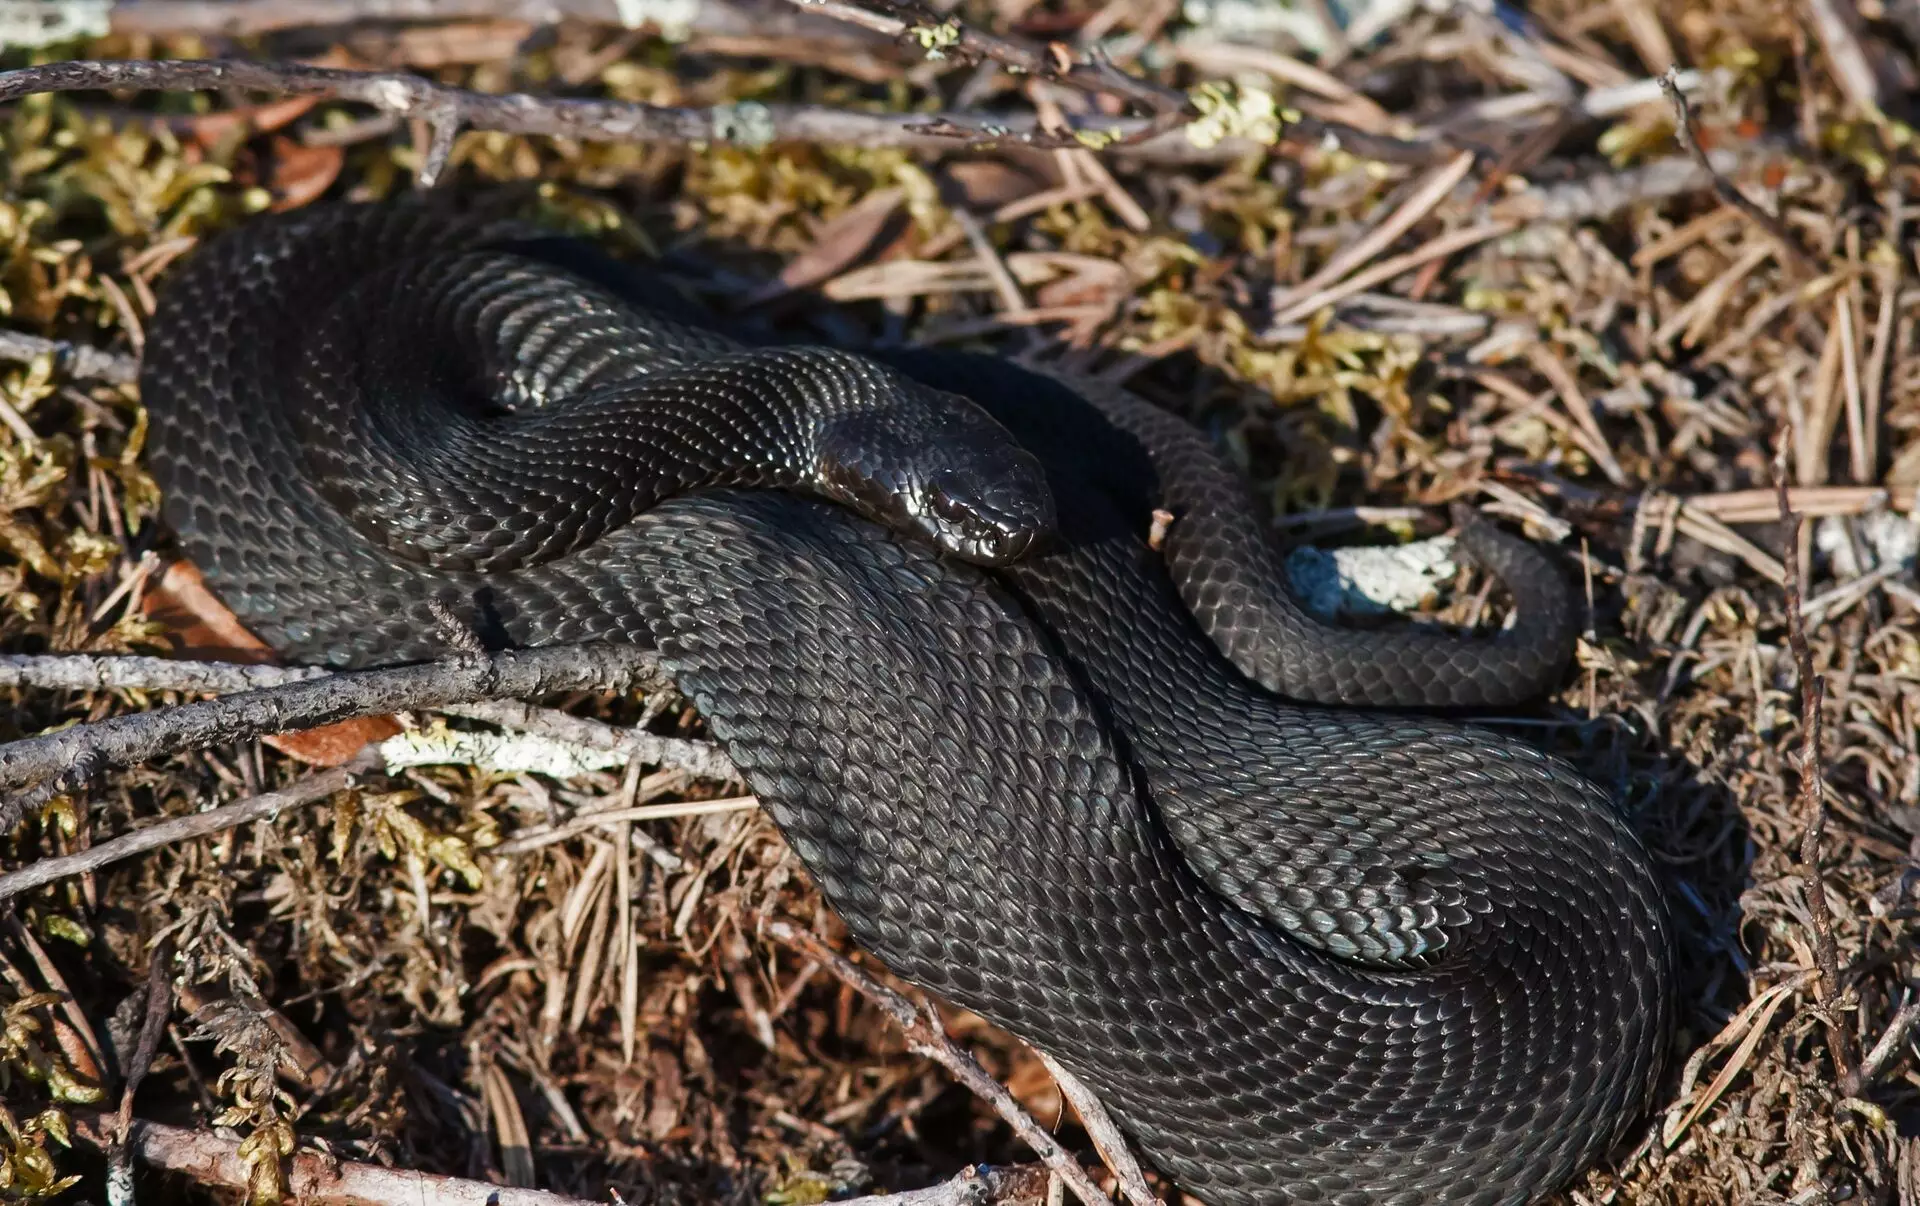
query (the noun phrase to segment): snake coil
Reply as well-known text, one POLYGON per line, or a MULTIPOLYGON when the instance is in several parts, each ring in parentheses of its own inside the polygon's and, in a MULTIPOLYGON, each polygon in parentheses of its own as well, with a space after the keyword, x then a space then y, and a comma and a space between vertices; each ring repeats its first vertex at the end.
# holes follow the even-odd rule
POLYGON ((745 347, 660 314, 646 281, 582 248, 431 202, 317 208, 254 222, 198 251, 166 282, 141 378, 166 520, 228 605, 287 657, 343 667, 442 656, 436 600, 500 644, 626 639, 657 650, 857 939, 900 973, 1047 1051, 1090 1086, 1161 1168, 1209 1203, 1517 1203, 1557 1187, 1607 1151, 1649 1101, 1671 1021, 1672 943, 1659 883, 1614 803, 1569 766, 1520 742, 1458 723, 1356 707, 1505 703, 1540 691, 1564 665, 1574 628, 1571 592, 1533 547, 1485 526, 1468 526, 1462 543, 1508 581, 1522 621, 1496 638, 1346 631, 1317 623, 1292 604, 1234 476, 1191 429, 1120 392, 970 354, 745 347), (1146 547, 1149 513, 1175 511, 1165 556, 1146 547))

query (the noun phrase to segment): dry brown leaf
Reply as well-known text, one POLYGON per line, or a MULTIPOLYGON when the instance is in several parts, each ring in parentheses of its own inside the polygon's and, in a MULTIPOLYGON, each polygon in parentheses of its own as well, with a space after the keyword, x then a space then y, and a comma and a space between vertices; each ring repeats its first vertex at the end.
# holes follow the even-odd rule
POLYGON ((875 191, 847 210, 818 227, 812 246, 792 259, 775 280, 762 287, 749 299, 751 303, 762 303, 796 290, 809 288, 836 276, 872 249, 878 243, 904 199, 904 189, 894 187, 875 191))
POLYGON ((315 96, 296 96, 254 107, 216 112, 192 118, 185 124, 189 140, 203 147, 211 148, 240 129, 253 133, 267 133, 279 130, 313 109, 322 98, 315 96))
MULTIPOLYGON (((199 571, 190 562, 178 561, 169 566, 142 598, 142 614, 166 626, 180 655, 197 659, 270 665, 277 660, 269 646, 252 634, 206 585, 199 571)), ((319 728, 268 736, 264 742, 290 757, 312 765, 335 766, 345 763, 366 745, 397 735, 403 731, 394 716, 356 718, 319 728)))
POLYGON ((337 178, 345 160, 344 148, 337 146, 308 147, 290 138, 279 136, 272 140, 272 173, 274 200, 271 209, 280 212, 301 208, 320 198, 337 178))

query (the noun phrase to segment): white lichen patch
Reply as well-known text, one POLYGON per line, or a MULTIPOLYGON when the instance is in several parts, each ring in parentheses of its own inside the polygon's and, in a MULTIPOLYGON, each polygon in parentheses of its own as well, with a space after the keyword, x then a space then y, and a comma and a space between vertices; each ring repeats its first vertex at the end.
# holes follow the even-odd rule
POLYGON ((1287 559, 1288 574, 1304 606, 1316 614, 1329 619, 1344 615, 1374 615, 1411 612, 1432 601, 1441 585, 1456 573, 1453 537, 1440 537, 1396 546, 1323 549, 1307 546, 1294 550, 1287 559))

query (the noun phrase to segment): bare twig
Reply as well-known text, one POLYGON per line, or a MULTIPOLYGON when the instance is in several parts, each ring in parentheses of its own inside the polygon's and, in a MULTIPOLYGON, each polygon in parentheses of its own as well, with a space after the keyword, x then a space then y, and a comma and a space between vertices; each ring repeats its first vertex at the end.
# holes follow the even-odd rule
POLYGON ((1898 1054, 1904 1050, 1907 1040, 1920 1020, 1920 999, 1912 999, 1903 1004, 1889 1023, 1881 1037, 1863 1059, 1857 1071, 1843 1081, 1843 1093, 1849 1097, 1858 1096, 1884 1073, 1898 1054))
MULTIPOLYGON (((350 1203, 356 1206, 514 1206, 604 1206, 604 1203, 547 1192, 358 1163, 340 1162, 310 1150, 292 1155, 287 1183, 293 1200, 313 1206, 350 1203)), ((190 1177, 203 1184, 248 1190, 253 1169, 241 1155, 242 1140, 224 1138, 211 1132, 178 1128, 138 1119, 132 1125, 128 1145, 142 1163, 190 1177)), ((74 1110, 76 1137, 104 1149, 112 1144, 113 1115, 74 1110)))
POLYGON ((369 748, 344 765, 310 774, 291 786, 207 811, 164 821, 68 855, 41 859, 15 871, 0 875, 0 901, 70 876, 85 874, 148 851, 229 830, 258 820, 271 819, 287 809, 317 802, 349 786, 356 774, 380 768, 378 756, 369 748))
POLYGON ((1114 1120, 1096 1094, 1050 1055, 1038 1051, 1040 1058, 1065 1097, 1074 1107, 1101 1157, 1118 1182, 1123 1195, 1132 1206, 1165 1206, 1148 1185, 1141 1167, 1114 1120))
MULTIPOLYGON (((8 330, 0 330, 0 361, 30 361, 44 355, 53 356, 56 369, 78 378, 98 380, 113 384, 128 384, 138 379, 139 358, 56 340, 46 339, 8 330)), ((0 73, 1 82, 12 73, 0 73)))
POLYGON ((799 7, 894 38, 910 38, 920 42, 929 52, 957 59, 970 65, 991 59, 1017 74, 1069 86, 1091 94, 1114 95, 1151 114, 1190 118, 1198 115, 1187 95, 1128 74, 1098 55, 1078 56, 1051 48, 1044 50, 1019 41, 980 32, 954 18, 923 11, 897 0, 878 0, 883 13, 843 0, 790 0, 799 7))
POLYGON ((995 1167, 989 1166, 968 1166, 947 1181, 929 1188, 840 1200, 834 1206, 988 1206, 992 1203, 1041 1200, 1045 1197, 1047 1177, 1046 1170, 1032 1166, 995 1167))
POLYGON ((185 661, 156 657, 121 655, 54 654, 50 655, 0 655, 0 685, 79 691, 128 690, 227 693, 253 690, 331 676, 328 670, 310 667, 285 667, 257 664, 185 661))
POLYGON ((911 1001, 890 989, 812 935, 785 921, 773 920, 765 924, 768 935, 817 962, 882 1009, 900 1027, 911 1049, 939 1063, 995 1111, 1086 1206, 1114 1206, 1110 1198, 1099 1189, 1067 1151, 1021 1107, 1005 1087, 986 1073, 972 1057, 920 1014, 911 1001))
POLYGON ((1678 84, 1676 71, 1670 68, 1659 80, 1673 111, 1676 124, 1676 137, 1700 169, 1710 177, 1714 192, 1723 202, 1737 209, 1776 243, 1795 269, 1809 277, 1817 275, 1818 269, 1778 219, 1743 194, 1715 169, 1698 140, 1689 103, 1678 84))
POLYGON ((1203 148, 1173 131, 1139 139, 1152 123, 1147 119, 1080 118, 1069 135, 1055 136, 1039 130, 1033 115, 990 116, 969 114, 901 115, 865 113, 808 105, 727 104, 703 108, 679 108, 629 102, 483 93, 438 85, 422 77, 399 72, 361 72, 281 62, 135 60, 122 61, 74 60, 0 73, 0 104, 34 93, 113 89, 238 90, 277 95, 316 95, 371 106, 384 113, 481 130, 606 142, 717 143, 758 149, 776 143, 838 144, 955 151, 972 147, 1083 145, 1075 134, 1087 134, 1087 145, 1121 146, 1131 155, 1163 162, 1227 161, 1256 148, 1248 139, 1229 139, 1203 148))
MULTIPOLYGON (((1817 999, 1830 1010, 1841 992, 1839 959, 1821 860, 1821 843, 1827 818, 1822 754, 1824 678, 1815 674, 1801 606, 1799 554, 1800 518, 1791 508, 1786 467, 1789 440, 1782 435, 1774 465, 1780 519, 1784 526, 1782 560, 1789 643, 1800 684, 1802 733, 1798 806, 1806 824, 1799 854, 1804 869, 1808 913, 1812 923, 1814 954, 1819 975, 1814 984, 1817 999)), ((1855 1076, 1850 1033, 1830 1016, 1824 1020, 1831 1054, 1843 1085, 1855 1076)))
POLYGON ((119 0, 107 17, 114 34, 155 36, 193 34, 246 37, 299 28, 340 27, 392 22, 520 21, 530 25, 550 25, 565 21, 636 28, 651 26, 677 36, 736 36, 750 34, 812 36, 832 27, 827 21, 791 14, 772 5, 716 0, 702 0, 695 6, 671 6, 678 21, 661 22, 656 14, 670 11, 666 5, 654 10, 613 0, 119 0))
POLYGON ((494 698, 531 696, 572 689, 624 690, 645 680, 658 685, 658 665, 650 654, 632 645, 596 644, 513 651, 389 669, 347 673, 256 690, 149 713, 114 718, 0 745, 0 791, 33 786, 0 804, 0 831, 11 827, 26 810, 80 784, 107 767, 127 765, 172 752, 336 722, 350 718, 494 698))

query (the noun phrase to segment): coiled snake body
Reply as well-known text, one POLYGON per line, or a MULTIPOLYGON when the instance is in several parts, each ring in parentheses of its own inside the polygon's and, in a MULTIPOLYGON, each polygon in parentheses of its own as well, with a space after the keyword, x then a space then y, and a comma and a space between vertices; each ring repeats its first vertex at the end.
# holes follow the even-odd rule
POLYGON ((1474 525, 1464 539, 1516 592, 1524 622, 1498 639, 1319 627, 1288 602, 1234 479, 1189 428, 1118 392, 1058 380, 979 355, 742 347, 647 309, 647 283, 571 244, 427 203, 316 209, 251 224, 195 253, 166 286, 141 378, 167 520, 229 606, 288 657, 349 667, 446 654, 433 599, 497 643, 633 640, 656 648, 857 939, 900 973, 1044 1049, 1092 1087, 1160 1167, 1209 1203, 1513 1203, 1556 1187, 1606 1151, 1648 1101, 1670 1025, 1670 929, 1649 860, 1611 802, 1568 766, 1521 743, 1447 721, 1320 705, 1497 703, 1534 693, 1558 671, 1570 643, 1572 603, 1528 545, 1474 525), (1148 512, 1163 502, 1177 514, 1164 552, 1147 548, 1148 512))

